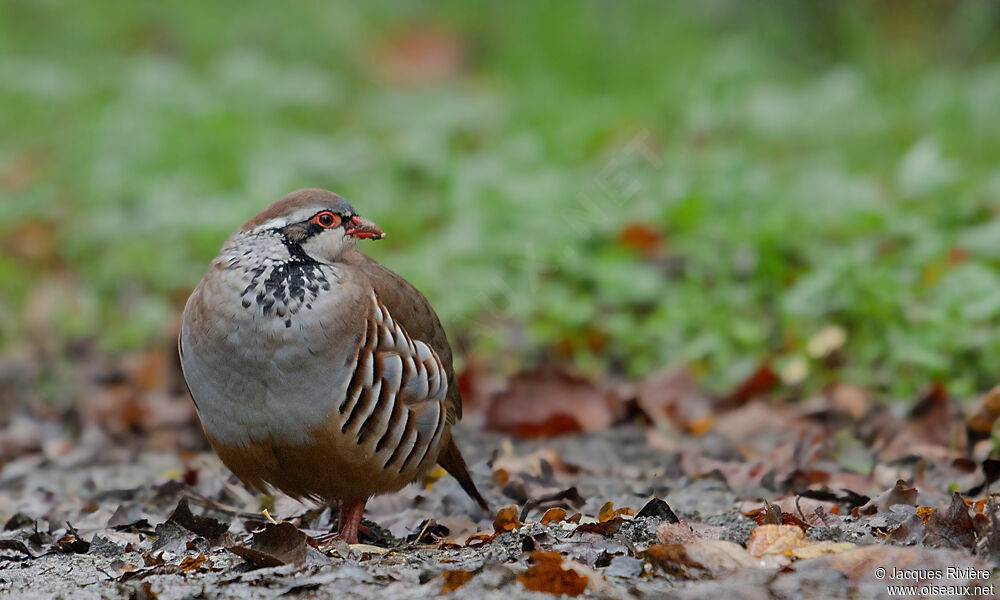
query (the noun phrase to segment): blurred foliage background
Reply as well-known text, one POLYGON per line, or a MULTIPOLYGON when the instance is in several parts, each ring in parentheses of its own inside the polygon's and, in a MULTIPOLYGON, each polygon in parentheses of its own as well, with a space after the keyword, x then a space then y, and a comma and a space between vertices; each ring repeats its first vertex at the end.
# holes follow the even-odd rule
POLYGON ((110 354, 170 343, 184 301, 228 233, 271 201, 298 187, 322 187, 338 191, 388 232, 388 239, 362 248, 415 283, 431 300, 467 358, 507 371, 542 361, 571 362, 595 376, 614 371, 639 376, 669 363, 693 364, 710 388, 729 388, 770 356, 784 377, 813 387, 844 379, 904 398, 938 380, 960 395, 987 389, 1000 375, 1000 17, 1000 3, 976 1, 770 2, 414 2, 164 2, 8 0, 0 13, 0 318, 4 357, 39 349, 53 361, 88 343, 110 354))

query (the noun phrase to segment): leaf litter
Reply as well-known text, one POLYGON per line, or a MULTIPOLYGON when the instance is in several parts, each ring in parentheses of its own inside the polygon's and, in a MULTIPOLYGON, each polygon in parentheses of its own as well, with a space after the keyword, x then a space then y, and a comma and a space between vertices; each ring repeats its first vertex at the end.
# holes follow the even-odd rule
POLYGON ((0 475, 0 588, 26 597, 183 598, 210 589, 217 598, 267 598, 306 593, 350 593, 360 597, 424 597, 429 594, 520 597, 536 593, 571 596, 657 597, 666 592, 692 596, 724 594, 735 586, 766 596, 843 597, 879 595, 876 566, 923 569, 964 567, 964 583, 980 585, 1000 558, 1000 503, 991 488, 1000 474, 988 432, 1000 413, 995 389, 968 413, 940 386, 933 387, 905 414, 898 415, 866 390, 835 383, 819 394, 797 400, 766 360, 730 393, 708 392, 683 368, 664 369, 633 385, 601 385, 551 367, 520 375, 481 399, 467 421, 482 423, 487 431, 456 430, 475 478, 497 512, 484 514, 450 478, 436 474, 393 495, 372 499, 364 516, 369 535, 363 544, 316 543, 336 527, 336 509, 303 505, 280 494, 264 498, 243 488, 208 451, 164 354, 153 352, 123 363, 86 389, 100 392, 60 411, 24 410, 0 434, 4 468, 0 475))

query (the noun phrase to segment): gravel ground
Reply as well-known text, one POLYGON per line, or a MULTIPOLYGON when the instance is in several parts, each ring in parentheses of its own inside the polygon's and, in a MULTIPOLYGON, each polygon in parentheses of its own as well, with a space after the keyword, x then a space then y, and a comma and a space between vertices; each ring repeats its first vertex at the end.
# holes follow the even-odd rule
MULTIPOLYGON (((551 595, 528 590, 523 578, 538 561, 537 551, 559 551, 567 568, 588 579, 582 597, 621 598, 703 597, 758 598, 883 597, 886 584, 871 573, 845 573, 832 553, 780 565, 762 557, 759 564, 729 570, 691 560, 677 568, 664 567, 643 553, 657 542, 657 530, 674 519, 667 516, 625 517, 616 532, 588 533, 567 522, 539 523, 546 504, 529 511, 518 505, 523 523, 477 547, 461 546, 458 533, 494 532, 494 514, 483 514, 447 475, 428 487, 412 486, 394 495, 373 499, 366 513, 376 535, 372 545, 353 548, 337 543, 324 553, 305 545, 297 563, 258 568, 223 546, 249 542, 249 529, 257 528, 259 499, 234 482, 212 454, 135 453, 93 440, 73 456, 54 461, 31 455, 9 464, 0 483, 0 514, 7 523, 4 540, 25 540, 21 548, 9 541, 0 546, 0 594, 25 599, 200 598, 251 600, 294 597, 421 598, 442 593, 453 571, 473 574, 451 596, 485 598, 543 598, 551 595), (213 543, 168 519, 183 496, 190 496, 192 511, 228 523, 228 531, 213 543), (437 527, 424 521, 431 518, 451 530, 436 543, 408 543, 404 537, 437 527), (77 533, 56 544, 67 532, 67 521, 77 533)), ((647 442, 648 430, 623 426, 595 434, 567 436, 536 442, 517 441, 491 434, 460 432, 459 438, 482 490, 494 509, 576 487, 563 504, 590 522, 607 502, 639 510, 654 496, 665 499, 687 529, 712 531, 712 537, 745 545, 757 524, 738 510, 738 497, 721 477, 690 478, 682 474, 675 458, 647 442), (540 473, 530 474, 532 457, 546 456, 540 473), (497 469, 511 470, 503 488, 498 485, 497 469)), ((922 564, 990 568, 961 550, 875 546, 895 552, 894 565, 917 559, 922 564)), ((329 529, 329 511, 314 510, 279 495, 272 514, 290 518, 312 535, 329 529)), ((838 541, 879 542, 869 526, 847 525, 825 529, 813 527, 810 535, 838 541)))

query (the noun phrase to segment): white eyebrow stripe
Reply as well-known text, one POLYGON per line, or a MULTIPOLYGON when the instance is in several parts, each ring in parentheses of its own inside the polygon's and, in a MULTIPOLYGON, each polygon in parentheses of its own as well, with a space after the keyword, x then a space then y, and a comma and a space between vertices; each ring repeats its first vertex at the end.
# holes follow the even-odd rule
POLYGON ((256 232, 282 228, 288 225, 292 221, 286 216, 284 217, 278 217, 267 221, 258 226, 253 230, 256 232))
POLYGON ((271 229, 279 229, 291 224, 306 221, 315 214, 323 210, 322 207, 310 207, 308 208, 301 208, 291 213, 276 217, 269 220, 258 226, 254 231, 263 231, 271 229))

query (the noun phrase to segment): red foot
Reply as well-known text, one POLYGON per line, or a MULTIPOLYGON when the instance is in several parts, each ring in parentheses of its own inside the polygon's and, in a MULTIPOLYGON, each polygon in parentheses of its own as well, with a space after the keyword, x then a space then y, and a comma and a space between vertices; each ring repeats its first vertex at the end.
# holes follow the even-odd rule
POLYGON ((358 533, 360 532, 370 537, 371 533, 369 529, 361 524, 361 518, 364 511, 365 501, 357 502, 350 502, 344 501, 341 506, 339 521, 339 528, 337 532, 325 534, 314 538, 321 547, 324 547, 336 540, 342 540, 350 544, 358 544, 358 533))

